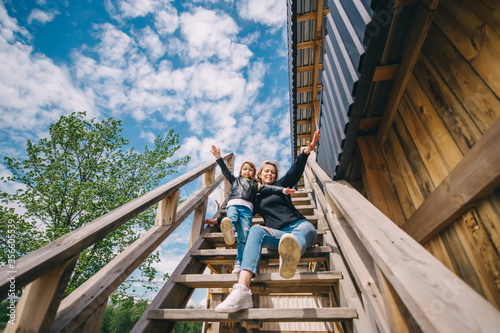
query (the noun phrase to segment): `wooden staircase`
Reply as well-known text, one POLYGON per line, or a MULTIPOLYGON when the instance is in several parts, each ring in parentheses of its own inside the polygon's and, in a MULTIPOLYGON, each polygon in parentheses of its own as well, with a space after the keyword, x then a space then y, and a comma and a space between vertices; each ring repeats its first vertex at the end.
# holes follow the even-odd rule
MULTIPOLYGON (((298 331, 305 332, 334 332, 334 321, 352 327, 352 319, 357 317, 357 309, 350 307, 339 307, 334 304, 333 288, 343 276, 342 272, 326 270, 329 256, 332 252, 332 247, 323 245, 323 237, 325 230, 319 229, 317 243, 312 247, 307 249, 299 262, 298 271, 292 279, 282 279, 278 272, 279 258, 277 251, 263 248, 259 269, 260 273, 253 279, 250 286, 253 296, 254 308, 232 314, 216 313, 214 309, 227 295, 238 279, 238 275, 225 273, 232 271, 236 254, 236 246, 226 246, 221 233, 216 227, 208 227, 200 236, 200 246, 189 251, 190 259, 207 266, 209 274, 190 272, 172 275, 167 284, 178 285, 191 290, 198 288, 207 288, 209 293, 209 302, 207 310, 157 307, 150 306, 133 331, 162 331, 166 325, 171 325, 179 321, 193 321, 206 323, 205 328, 206 332, 237 332, 243 328, 268 332, 298 331), (307 308, 302 305, 309 304, 307 308)), ((306 216, 317 226, 319 221, 311 190, 303 190, 292 194, 292 201, 299 211, 306 216)), ((254 225, 263 223, 262 218, 257 216, 253 220, 254 225)), ((216 215, 225 217, 225 210, 223 206, 216 215)), ((179 300, 183 304, 188 303, 190 292, 183 301, 179 300)))
MULTIPOLYGON (((98 332, 110 295, 189 216, 193 215, 189 250, 134 327, 133 332, 172 332, 178 321, 204 321, 204 332, 362 332, 495 332, 500 326, 500 312, 453 273, 384 215, 356 190, 343 181, 332 181, 315 162, 315 156, 312 152, 304 174, 305 190, 293 194, 293 203, 317 227, 318 239, 314 246, 305 251, 294 278, 284 280, 278 275, 278 252, 263 248, 259 273, 251 282, 254 308, 231 314, 215 313, 214 308, 226 297, 238 276, 231 274, 237 249, 225 246, 220 231, 214 226, 204 227, 209 195, 221 184, 221 202, 225 202, 231 188, 221 174, 215 175, 216 162, 207 163, 128 203, 76 230, 0 269, 0 295, 8 295, 15 283, 15 289, 24 291, 15 309, 16 324, 7 326, 4 332, 98 332), (79 253, 148 208, 159 203, 155 225, 103 268, 64 299, 63 295, 79 253), (208 289, 207 309, 185 309, 196 288, 208 289), (179 191, 182 187, 201 177, 201 188, 179 205, 179 191)), ((233 163, 232 153, 223 157, 229 166, 233 163)), ((225 214, 224 205, 216 212, 215 217, 225 214)), ((262 218, 255 217, 253 223, 263 223, 262 218)))

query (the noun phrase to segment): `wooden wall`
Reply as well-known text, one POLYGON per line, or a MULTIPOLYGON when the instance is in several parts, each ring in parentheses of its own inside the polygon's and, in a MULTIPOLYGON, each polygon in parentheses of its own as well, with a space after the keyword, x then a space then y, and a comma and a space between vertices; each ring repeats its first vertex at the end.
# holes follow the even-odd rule
MULTIPOLYGON (((367 197, 401 227, 460 162, 500 115, 500 2, 493 0, 441 0, 439 4, 434 20, 381 154, 371 159, 387 170, 376 180, 369 181, 370 173, 366 161, 363 175, 367 197), (377 191, 369 189, 367 183, 376 184, 377 180, 381 185, 377 191), (389 194, 376 197, 375 193, 382 189, 389 194)), ((424 245, 430 252, 496 307, 500 309, 500 189, 497 188, 424 245)), ((373 139, 358 139, 361 156, 367 158, 373 139)))

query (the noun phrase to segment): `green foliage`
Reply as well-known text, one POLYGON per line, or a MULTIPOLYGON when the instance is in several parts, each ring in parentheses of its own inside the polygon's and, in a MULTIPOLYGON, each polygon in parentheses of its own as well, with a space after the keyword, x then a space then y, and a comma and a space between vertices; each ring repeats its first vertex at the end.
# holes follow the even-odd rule
POLYGON ((134 302, 133 298, 129 297, 120 302, 117 306, 111 305, 107 305, 100 330, 101 333, 116 332, 122 333, 123 332, 130 332, 147 308, 148 303, 145 301, 134 302))
MULTIPOLYGON (((99 332, 102 333, 121 333, 130 332, 142 315, 146 310, 148 305, 146 301, 134 302, 133 298, 127 298, 115 305, 111 304, 107 306, 99 332)), ((174 333, 200 333, 202 330, 202 323, 198 322, 180 322, 175 325, 174 333)))
MULTIPOLYGON (((6 237, 8 229, 14 223, 16 227, 15 253, 18 258, 48 243, 157 187, 162 179, 171 174, 177 172, 177 168, 188 163, 189 156, 175 160, 171 160, 174 153, 180 148, 178 135, 171 130, 164 137, 158 136, 155 140, 153 150, 146 147, 141 154, 132 148, 124 150, 129 141, 121 137, 122 125, 121 121, 110 118, 98 122, 95 118, 87 122, 84 111, 62 117, 49 127, 49 137, 40 140, 38 144, 27 141, 27 159, 5 157, 5 164, 13 175, 2 180, 8 183, 20 183, 24 186, 14 194, 1 193, 2 202, 4 206, 0 206, 0 265, 8 262, 9 248, 6 237), (19 216, 9 207, 18 206, 25 212, 19 216)), ((67 293, 71 292, 137 239, 141 231, 148 229, 154 224, 154 206, 82 252, 69 285, 67 293)), ((158 273, 151 265, 159 260, 159 254, 155 253, 141 265, 142 276, 151 282, 158 273)))

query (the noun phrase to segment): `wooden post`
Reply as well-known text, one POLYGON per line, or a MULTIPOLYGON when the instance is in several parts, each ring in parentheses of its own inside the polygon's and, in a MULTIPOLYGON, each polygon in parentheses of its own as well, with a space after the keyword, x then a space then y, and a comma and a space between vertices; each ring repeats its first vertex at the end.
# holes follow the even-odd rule
MULTIPOLYGON (((194 243, 200 235, 203 229, 206 213, 208 201, 206 199, 195 211, 192 224, 190 241, 189 244, 190 249, 194 243)), ((214 181, 215 177, 215 167, 203 174, 202 181, 202 188, 210 187, 213 186, 214 181)))
POLYGON ((8 333, 15 332, 47 332, 50 330, 58 308, 63 296, 75 265, 76 266, 77 256, 67 261, 59 264, 42 276, 27 286, 23 292, 16 309, 16 318, 15 325, 7 324, 4 332, 8 333))
POLYGON ((79 332, 99 332, 102 322, 108 301, 110 299, 106 299, 101 306, 99 306, 91 316, 84 322, 80 328, 79 332))
POLYGON ((174 192, 166 198, 160 201, 158 206, 157 215, 155 222, 155 226, 162 226, 171 225, 175 220, 176 214, 179 198, 179 189, 174 192))
MULTIPOLYGON (((231 189, 231 185, 227 179, 225 179, 222 184, 222 189, 220 199, 221 204, 224 203, 229 195, 231 189)), ((229 170, 233 173, 234 171, 234 155, 231 156, 231 157, 227 159, 226 163, 229 170)))

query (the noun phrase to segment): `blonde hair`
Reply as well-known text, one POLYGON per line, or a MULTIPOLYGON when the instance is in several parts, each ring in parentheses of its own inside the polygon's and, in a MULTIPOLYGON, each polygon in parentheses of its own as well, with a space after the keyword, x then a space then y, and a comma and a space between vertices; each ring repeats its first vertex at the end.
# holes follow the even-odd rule
POLYGON ((247 164, 251 167, 252 167, 253 171, 251 178, 252 180, 256 180, 256 168, 255 164, 250 161, 244 161, 241 165, 239 172, 240 177, 241 176, 243 167, 246 163, 247 164))
POLYGON ((260 164, 260 165, 257 172, 257 178, 259 182, 262 182, 260 175, 263 169, 268 165, 270 165, 274 167, 275 169, 275 177, 274 181, 276 181, 278 179, 278 175, 279 169, 278 164, 275 162, 269 161, 265 161, 260 164))

